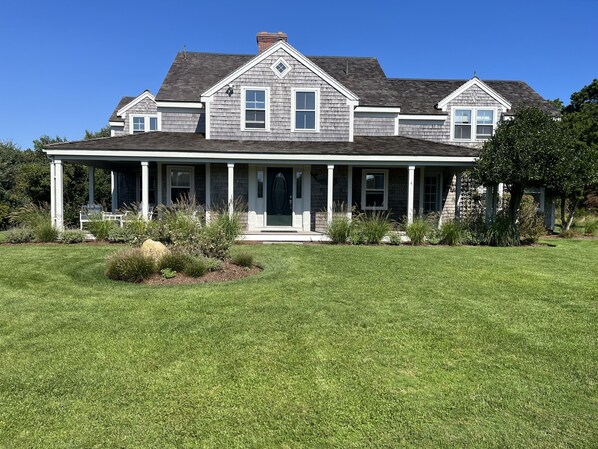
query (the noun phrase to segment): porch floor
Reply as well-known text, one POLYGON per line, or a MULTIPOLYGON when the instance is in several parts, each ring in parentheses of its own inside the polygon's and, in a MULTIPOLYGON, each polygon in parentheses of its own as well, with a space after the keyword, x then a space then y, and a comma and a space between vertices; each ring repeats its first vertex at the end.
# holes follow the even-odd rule
POLYGON ((328 237, 322 233, 301 231, 297 232, 291 232, 247 231, 237 239, 241 241, 264 242, 325 242, 330 241, 328 237))

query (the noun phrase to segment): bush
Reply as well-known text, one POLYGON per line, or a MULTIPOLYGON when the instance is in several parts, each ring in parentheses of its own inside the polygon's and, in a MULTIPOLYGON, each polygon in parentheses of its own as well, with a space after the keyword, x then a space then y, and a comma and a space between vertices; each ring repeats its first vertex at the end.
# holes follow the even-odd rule
POLYGON ((230 249, 241 232, 240 218, 238 212, 234 212, 230 217, 227 211, 221 210, 216 217, 205 226, 202 230, 200 240, 200 249, 203 255, 207 257, 223 260, 228 257, 230 249))
POLYGON ((107 240, 111 243, 123 243, 132 244, 140 239, 136 234, 134 234, 126 225, 122 227, 118 226, 113 228, 109 230, 109 232, 107 240))
POLYGON ((192 257, 187 263, 184 268, 183 272, 188 276, 196 278, 204 275, 209 269, 207 261, 204 257, 192 257))
POLYGON ((544 222, 544 217, 543 213, 538 211, 538 206, 534 199, 534 197, 530 195, 524 195, 521 202, 519 219, 520 219, 519 229, 520 235, 520 239, 525 242, 534 243, 538 241, 538 239, 546 234, 546 230, 544 222))
POLYGON ((388 237, 388 243, 391 245, 398 245, 402 244, 402 238, 401 234, 397 231, 393 231, 389 232, 388 237))
POLYGON ((579 235, 577 231, 573 229, 568 229, 570 230, 561 230, 561 232, 557 235, 561 238, 570 239, 578 236, 579 235))
POLYGON ((83 231, 76 229, 72 229, 66 230, 61 234, 62 243, 68 244, 72 244, 81 243, 85 241, 86 235, 85 231, 83 231))
POLYGON ((150 256, 144 255, 139 248, 133 248, 120 251, 108 257, 106 271, 106 276, 111 279, 137 283, 142 281, 150 276, 154 273, 155 267, 153 259, 150 256))
POLYGON ((342 244, 347 243, 351 232, 351 220, 346 216, 337 215, 332 217, 332 221, 328 224, 326 228, 325 233, 330 239, 332 244, 342 244))
POLYGON ((518 246, 520 242, 514 239, 515 231, 510 221, 506 211, 501 211, 496 217, 495 221, 487 227, 484 236, 484 240, 487 245, 500 247, 513 246, 518 246))
POLYGON ((459 221, 448 221, 443 223, 440 228, 440 241, 441 243, 453 246, 460 245, 462 244, 464 237, 465 231, 463 227, 459 221))
POLYGON ((156 239, 175 248, 189 252, 198 252, 199 241, 201 230, 205 217, 205 212, 203 208, 196 203, 194 196, 180 198, 170 206, 162 205, 158 207, 158 219, 156 222, 155 229, 147 228, 144 230, 146 239, 151 235, 156 239))
POLYGON ((39 223, 34 229, 35 239, 39 242, 53 242, 57 240, 59 236, 59 232, 51 223, 48 218, 47 222, 39 223))
POLYGON ((5 229, 6 229, 9 223, 10 215, 10 207, 9 205, 4 203, 0 203, 0 230, 5 229))
POLYGON ((594 217, 589 216, 585 218, 584 227, 584 234, 587 236, 597 236, 598 234, 598 219, 594 217))
POLYGON ((353 244, 377 245, 381 243, 382 239, 391 231, 391 225, 388 213, 380 211, 375 211, 371 213, 362 213, 357 215, 353 220, 351 224, 351 228, 350 237, 353 244))
POLYGON ((174 251, 169 254, 162 256, 158 262, 158 270, 166 269, 170 269, 179 272, 183 272, 186 266, 193 258, 190 254, 180 251, 174 251))
POLYGON ((239 252, 232 256, 232 263, 236 264, 236 265, 248 268, 250 268, 253 266, 254 258, 253 254, 246 252, 239 252))
POLYGON ((433 233, 433 227, 429 221, 423 218, 419 217, 414 219, 414 221, 406 227, 406 233, 410 240, 412 245, 423 245, 428 237, 433 233))
POLYGON ((161 277, 165 279, 170 279, 176 277, 177 273, 177 271, 169 269, 170 268, 165 268, 160 270, 161 277))
POLYGON ((110 220, 104 220, 100 218, 92 218, 90 222, 87 225, 90 233, 94 235, 97 240, 107 241, 111 233, 115 228, 119 226, 117 222, 110 220))
POLYGON ((15 227, 17 228, 12 228, 6 231, 4 235, 5 242, 16 244, 32 242, 35 238, 34 232, 31 228, 25 227, 15 227))

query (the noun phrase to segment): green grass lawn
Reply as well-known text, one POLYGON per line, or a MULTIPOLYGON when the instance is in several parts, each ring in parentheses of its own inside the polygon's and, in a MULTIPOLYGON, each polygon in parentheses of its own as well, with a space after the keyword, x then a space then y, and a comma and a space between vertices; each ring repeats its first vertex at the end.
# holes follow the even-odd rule
POLYGON ((0 246, 0 447, 215 447, 222 448, 243 447, 585 447, 598 446, 598 241, 558 241, 556 247, 495 248, 401 247, 357 247, 266 245, 248 247, 266 267, 261 275, 233 283, 174 287, 130 285, 103 278, 103 258, 117 248, 107 245, 0 246))

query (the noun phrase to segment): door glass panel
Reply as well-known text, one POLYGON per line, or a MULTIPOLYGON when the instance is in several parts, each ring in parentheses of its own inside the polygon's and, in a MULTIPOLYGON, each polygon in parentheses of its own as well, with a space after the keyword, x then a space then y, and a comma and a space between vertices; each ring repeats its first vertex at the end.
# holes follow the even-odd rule
POLYGON ((274 208, 277 213, 282 213, 288 200, 288 190, 286 181, 285 177, 282 173, 278 173, 274 179, 272 191, 274 208))

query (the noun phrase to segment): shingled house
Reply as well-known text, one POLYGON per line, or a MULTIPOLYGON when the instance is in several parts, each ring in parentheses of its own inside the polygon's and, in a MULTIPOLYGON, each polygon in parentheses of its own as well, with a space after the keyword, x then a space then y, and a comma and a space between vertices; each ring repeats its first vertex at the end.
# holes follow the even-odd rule
POLYGON ((137 202, 146 218, 154 205, 169 204, 182 195, 192 195, 210 211, 217 205, 231 205, 239 197, 246 206, 246 239, 274 239, 281 235, 315 241, 331 218, 335 204, 349 204, 360 210, 386 210, 395 218, 411 221, 415 215, 438 212, 445 220, 465 213, 477 188, 463 181, 463 172, 474 165, 479 147, 492 135, 498 123, 516 113, 523 105, 551 106, 523 81, 448 80, 388 79, 375 57, 306 57, 290 45, 284 33, 258 33, 258 54, 248 55, 181 52, 176 57, 156 96, 146 90, 136 97, 123 97, 110 118, 111 134, 109 138, 54 144, 45 149, 51 161, 52 185, 52 220, 59 229, 63 227, 63 160, 89 165, 90 183, 90 203, 93 203, 93 168, 100 167, 112 171, 112 209, 137 202))

